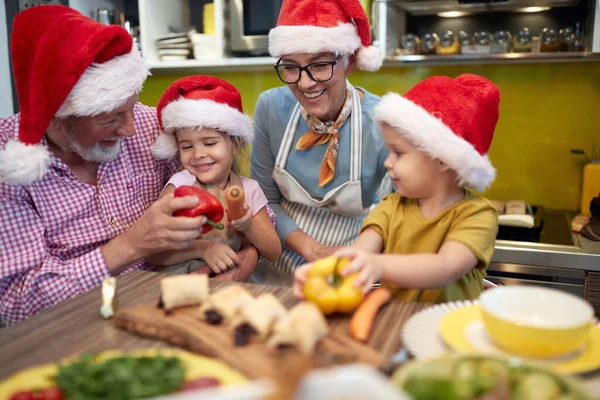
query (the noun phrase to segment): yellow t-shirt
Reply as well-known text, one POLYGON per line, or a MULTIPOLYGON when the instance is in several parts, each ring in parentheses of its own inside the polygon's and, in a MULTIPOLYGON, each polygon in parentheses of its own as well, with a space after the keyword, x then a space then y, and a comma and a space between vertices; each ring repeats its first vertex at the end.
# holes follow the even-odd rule
POLYGON ((420 290, 410 289, 396 289, 395 297, 401 300, 434 303, 467 299, 477 299, 483 288, 483 279, 486 275, 486 269, 491 260, 498 228, 498 219, 496 210, 488 200, 466 191, 464 197, 435 218, 427 219, 421 213, 416 199, 403 198, 395 192, 387 196, 381 202, 365 219, 360 232, 367 228, 373 228, 384 240, 384 252, 388 254, 404 254, 437 253, 445 241, 458 242, 470 248, 479 260, 478 264, 464 276, 457 281, 442 288, 420 290))

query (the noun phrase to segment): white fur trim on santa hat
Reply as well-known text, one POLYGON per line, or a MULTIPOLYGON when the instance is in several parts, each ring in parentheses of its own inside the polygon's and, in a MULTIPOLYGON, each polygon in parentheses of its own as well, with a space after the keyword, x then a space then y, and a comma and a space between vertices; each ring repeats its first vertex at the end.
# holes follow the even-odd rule
POLYGON ((323 52, 333 52, 340 55, 354 53, 361 45, 361 41, 354 25, 350 23, 340 23, 338 26, 329 28, 309 25, 293 26, 279 26, 270 30, 269 35, 269 51, 272 57, 280 57, 287 54, 311 54, 323 52))
POLYGON ((191 100, 180 98, 164 107, 161 117, 165 132, 170 133, 177 129, 184 128, 198 128, 207 127, 217 129, 226 133, 231 136, 236 136, 241 138, 244 143, 249 143, 252 139, 253 134, 252 127, 252 121, 250 117, 227 105, 215 102, 211 100, 191 100))
POLYGON ((357 56, 357 65, 359 69, 366 71, 373 72, 378 70, 382 65, 383 61, 383 57, 379 48, 374 46, 370 46, 368 47, 360 47, 357 56))
POLYGON ((27 185, 43 178, 50 162, 50 154, 47 147, 42 144, 28 145, 16 140, 9 140, 3 150, 0 150, 0 180, 13 185, 27 185))
POLYGON ((419 149, 433 158, 443 161, 458 174, 460 184, 481 191, 490 185, 495 179, 496 171, 486 155, 482 155, 469 143, 455 134, 447 125, 427 112, 424 108, 395 93, 385 94, 374 110, 374 117, 377 124, 385 123, 401 131, 404 136, 419 149))
POLYGON ((59 119, 69 116, 92 116, 105 112, 109 112, 124 104, 132 95, 141 91, 144 82, 149 74, 149 72, 137 47, 134 43, 132 50, 128 53, 114 58, 101 64, 93 63, 89 66, 73 88, 56 114, 59 119))
POLYGON ((173 159, 177 156, 179 149, 177 141, 173 133, 167 133, 161 132, 157 138, 155 143, 151 146, 151 151, 153 155, 156 159, 165 160, 173 159))

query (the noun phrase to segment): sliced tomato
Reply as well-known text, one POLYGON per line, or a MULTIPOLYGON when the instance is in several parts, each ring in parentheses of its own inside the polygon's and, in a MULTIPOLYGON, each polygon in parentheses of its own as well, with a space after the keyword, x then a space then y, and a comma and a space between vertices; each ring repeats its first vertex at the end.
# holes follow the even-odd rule
POLYGON ((216 379, 211 377, 202 377, 191 381, 185 382, 180 391, 186 391, 197 390, 205 388, 216 387, 220 386, 220 382, 216 379))
POLYGON ((43 390, 38 392, 34 398, 34 399, 39 400, 64 400, 65 398, 64 394, 59 388, 53 387, 55 388, 51 388, 43 390))
POLYGON ((10 400, 34 400, 33 393, 32 391, 21 391, 14 393, 10 398, 10 400))

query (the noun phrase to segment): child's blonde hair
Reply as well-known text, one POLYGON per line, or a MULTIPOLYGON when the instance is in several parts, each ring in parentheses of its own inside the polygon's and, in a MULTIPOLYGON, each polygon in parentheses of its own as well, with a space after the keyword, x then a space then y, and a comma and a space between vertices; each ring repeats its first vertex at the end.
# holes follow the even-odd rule
POLYGON ((248 147, 246 141, 238 136, 230 136, 226 133, 220 131, 226 141, 229 145, 233 162, 231 169, 234 173, 239 175, 241 171, 241 166, 242 162, 247 161, 248 157, 248 147))

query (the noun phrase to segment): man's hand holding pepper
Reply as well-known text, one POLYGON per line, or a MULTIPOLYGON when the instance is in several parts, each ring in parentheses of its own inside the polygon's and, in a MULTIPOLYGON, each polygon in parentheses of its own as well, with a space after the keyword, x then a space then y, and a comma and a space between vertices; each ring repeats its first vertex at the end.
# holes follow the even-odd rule
POLYGON ((172 250, 177 250, 191 246, 196 238, 200 235, 207 220, 205 216, 191 217, 174 217, 173 213, 179 210, 195 207, 199 201, 196 197, 190 196, 175 198, 172 194, 164 196, 152 205, 133 225, 129 230, 111 240, 103 246, 102 251, 108 268, 112 275, 116 275, 120 273, 132 264, 150 255, 172 250))

